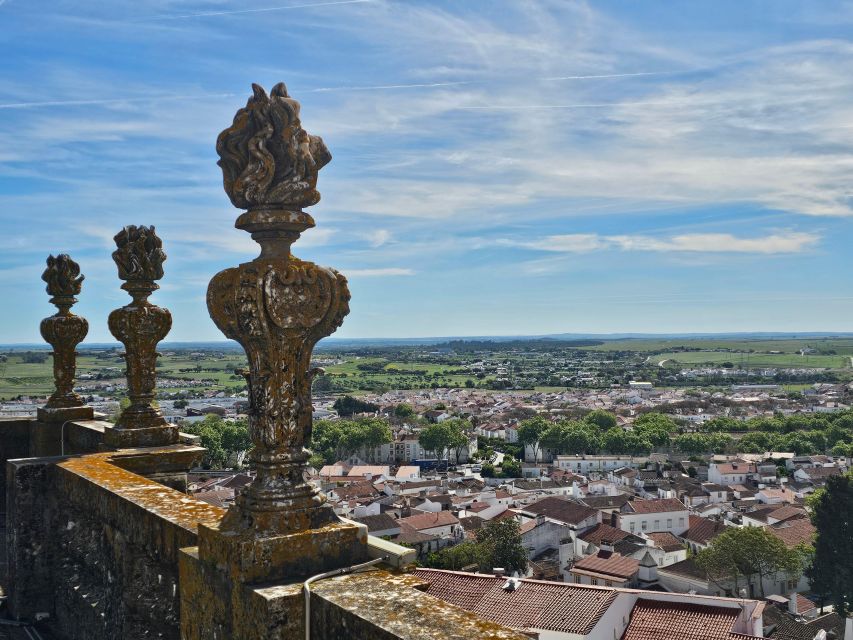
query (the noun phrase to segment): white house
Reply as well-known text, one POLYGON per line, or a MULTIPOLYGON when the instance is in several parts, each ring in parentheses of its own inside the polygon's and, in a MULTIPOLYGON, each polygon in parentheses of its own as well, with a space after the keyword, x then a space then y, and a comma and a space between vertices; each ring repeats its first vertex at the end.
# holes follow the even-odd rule
POLYGON ((751 478, 756 474, 756 468, 754 464, 741 461, 734 461, 723 463, 712 463, 709 468, 708 477, 709 481, 716 484, 727 485, 742 484, 751 478))
POLYGON ((627 503, 625 509, 620 513, 616 513, 617 525, 624 531, 635 534, 667 531, 677 536, 682 535, 689 527, 689 510, 683 503, 675 498, 656 500, 635 500, 627 503))

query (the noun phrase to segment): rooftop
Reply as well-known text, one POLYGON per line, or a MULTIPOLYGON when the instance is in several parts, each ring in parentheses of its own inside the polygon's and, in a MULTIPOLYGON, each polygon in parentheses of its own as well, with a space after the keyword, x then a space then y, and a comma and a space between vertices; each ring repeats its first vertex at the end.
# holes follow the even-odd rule
POLYGON ((513 591, 504 590, 505 577, 430 569, 417 569, 414 575, 428 583, 427 593, 500 624, 518 629, 540 629, 585 635, 589 633, 617 597, 615 591, 554 582, 521 580, 518 588, 513 591))

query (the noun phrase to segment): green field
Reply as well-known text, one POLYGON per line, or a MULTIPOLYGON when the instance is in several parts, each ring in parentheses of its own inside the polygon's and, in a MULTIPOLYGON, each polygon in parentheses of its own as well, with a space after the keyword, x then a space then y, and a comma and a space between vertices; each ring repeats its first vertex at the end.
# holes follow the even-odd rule
POLYGON ((662 353, 657 356, 652 356, 651 361, 659 363, 665 360, 665 365, 699 365, 706 364, 717 365, 728 362, 739 368, 750 367, 822 368, 841 369, 850 369, 850 356, 789 353, 776 354, 709 351, 697 352, 662 353))
POLYGON ((839 355, 853 356, 853 338, 769 339, 744 339, 718 340, 676 338, 678 339, 630 339, 606 341, 602 344, 590 347, 582 347, 583 350, 601 351, 663 352, 685 348, 711 351, 722 349, 738 352, 762 352, 779 351, 783 353, 798 353, 801 349, 810 348, 820 351, 833 350, 839 355))

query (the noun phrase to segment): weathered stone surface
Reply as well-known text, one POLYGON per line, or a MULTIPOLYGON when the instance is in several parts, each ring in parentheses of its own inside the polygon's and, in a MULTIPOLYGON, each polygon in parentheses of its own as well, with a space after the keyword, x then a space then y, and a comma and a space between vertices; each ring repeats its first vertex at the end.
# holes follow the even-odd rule
POLYGON ((132 297, 131 303, 112 312, 109 317, 109 327, 112 334, 124 344, 130 405, 122 412, 114 428, 105 433, 105 442, 110 446, 121 448, 168 445, 178 443, 178 430, 167 423, 161 412, 154 404, 156 375, 157 343, 167 335, 172 323, 170 311, 148 302, 148 297, 159 288, 155 281, 163 277, 163 263, 167 257, 154 227, 136 226, 126 226, 115 237, 117 248, 113 255, 121 279, 127 281, 122 286, 132 297))
POLYGON ((53 368, 55 391, 49 398, 45 407, 38 410, 38 419, 46 422, 55 421, 62 422, 73 419, 92 419, 94 409, 86 406, 81 397, 73 391, 76 368, 76 346, 86 337, 88 330, 88 323, 85 318, 73 314, 70 310, 77 300, 74 296, 79 294, 84 276, 80 275, 79 265, 66 254, 60 254, 54 258, 53 254, 47 258, 47 267, 41 277, 47 284, 46 290, 52 296, 50 302, 58 308, 57 313, 43 320, 40 327, 42 336, 53 348, 53 368))
POLYGON ((211 317, 225 335, 241 343, 248 357, 249 431, 253 444, 250 460, 257 477, 237 498, 221 528, 222 532, 252 530, 260 536, 276 536, 308 529, 320 529, 338 520, 322 496, 306 479, 308 454, 303 445, 310 436, 312 420, 310 357, 315 343, 336 330, 349 310, 349 290, 342 274, 290 256, 290 246, 314 221, 302 208, 320 200, 316 185, 319 169, 332 159, 321 139, 302 130, 299 103, 289 96, 283 84, 277 84, 269 96, 257 84, 245 108, 238 111, 231 126, 220 134, 217 143, 225 189, 235 206, 249 210, 238 218, 237 227, 248 231, 261 246, 261 255, 251 262, 220 272, 209 282, 208 307, 211 317))
POLYGON ((288 582, 332 569, 365 561, 367 557, 367 527, 335 521, 321 528, 273 536, 260 537, 251 532, 235 532, 202 525, 199 529, 199 552, 204 561, 212 563, 225 572, 233 583, 251 583, 284 581, 288 582))
POLYGON ((469 612, 417 590, 418 581, 407 575, 393 575, 383 571, 371 571, 325 579, 311 585, 311 639, 318 640, 330 638, 346 638, 350 640, 462 640, 524 640, 527 636, 494 623, 477 618, 469 612))
POLYGON ((11 459, 24 458, 30 455, 30 439, 31 419, 11 418, 0 418, 0 463, 3 467, 4 472, 3 476, 4 484, 0 496, 0 512, 6 512, 6 492, 5 476, 6 462, 11 459))
MULTIPOLYGON (((12 588, 8 605, 13 615, 29 618, 42 611, 51 614, 50 625, 58 637, 70 640, 101 638, 179 638, 180 603, 178 583, 178 549, 196 544, 196 529, 199 521, 214 525, 221 519, 224 511, 127 471, 114 464, 125 455, 150 459, 157 456, 157 451, 146 450, 95 454, 81 457, 14 461, 8 465, 9 507, 9 570, 12 588)), ((179 448, 165 447, 159 452, 164 456, 163 469, 176 465, 169 457, 171 451, 179 448)), ((124 463, 138 466, 140 460, 124 463)))

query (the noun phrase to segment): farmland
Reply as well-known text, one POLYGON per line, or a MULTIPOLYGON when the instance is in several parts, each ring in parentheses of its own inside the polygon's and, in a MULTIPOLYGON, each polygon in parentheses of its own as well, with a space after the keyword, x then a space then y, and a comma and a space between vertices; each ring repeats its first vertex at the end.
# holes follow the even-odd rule
MULTIPOLYGON (((315 382, 318 393, 358 393, 397 389, 460 387, 490 389, 564 389, 568 387, 605 387, 634 380, 650 380, 659 386, 709 386, 753 382, 772 382, 799 387, 815 382, 844 381, 853 378, 853 338, 809 338, 805 339, 635 339, 592 341, 535 340, 452 342, 436 345, 363 346, 342 348, 320 347, 315 354, 315 365, 323 368, 326 373, 315 382), (727 371, 726 375, 701 373, 708 370, 727 371)), ((195 394, 218 390, 232 393, 245 389, 245 380, 236 372, 247 366, 245 356, 234 344, 186 346, 179 348, 163 348, 157 367, 163 392, 195 394)), ((48 350, 16 350, 0 355, 0 400, 23 395, 48 395, 52 390, 52 365, 48 350)), ((78 361, 78 378, 85 392, 109 396, 123 393, 122 388, 109 389, 123 383, 124 360, 117 349, 92 349, 82 349, 78 361)))

